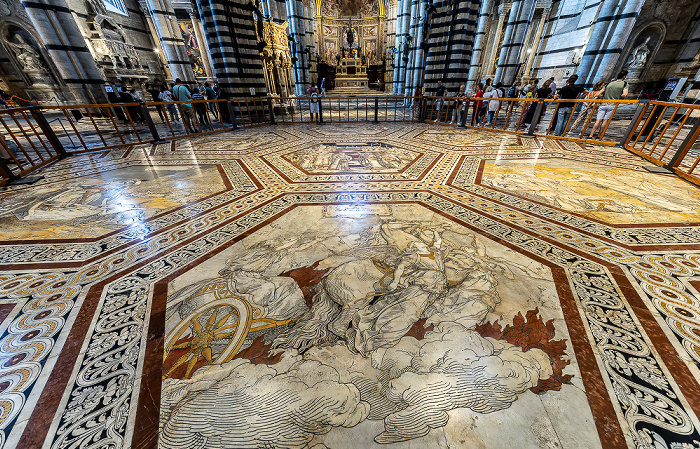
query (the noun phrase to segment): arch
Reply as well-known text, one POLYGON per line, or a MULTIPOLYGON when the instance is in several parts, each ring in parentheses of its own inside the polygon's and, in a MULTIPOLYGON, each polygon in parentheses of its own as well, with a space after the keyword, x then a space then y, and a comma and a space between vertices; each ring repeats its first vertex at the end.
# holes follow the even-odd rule
POLYGON ((632 32, 616 66, 615 74, 622 70, 626 65, 629 58, 633 50, 649 38, 649 52, 644 67, 638 74, 636 78, 640 82, 644 82, 660 48, 664 41, 667 29, 666 24, 660 20, 648 21, 637 25, 632 32))
MULTIPOLYGON (((314 7, 315 15, 318 17, 326 17, 331 18, 330 16, 326 16, 322 13, 323 7, 324 2, 336 2, 339 6, 341 2, 348 3, 352 3, 359 4, 360 8, 365 0, 316 0, 314 7)), ((355 20, 361 20, 380 17, 384 17, 386 13, 386 9, 385 0, 369 0, 378 3, 378 15, 373 15, 370 17, 366 17, 358 18, 355 20)), ((342 17, 348 17, 347 15, 342 17)), ((356 9, 359 11, 359 8, 356 9)))
MULTIPOLYGON (((21 23, 10 20, 6 20, 0 23, 0 41, 13 66, 27 87, 37 83, 31 78, 32 69, 27 69, 27 64, 41 65, 51 79, 53 85, 58 86, 67 86, 63 80, 49 55, 36 31, 21 23), (18 35, 22 39, 14 39, 18 35), (16 40, 23 43, 13 42, 16 40)), ((35 68, 35 72, 41 72, 42 68, 35 68)))

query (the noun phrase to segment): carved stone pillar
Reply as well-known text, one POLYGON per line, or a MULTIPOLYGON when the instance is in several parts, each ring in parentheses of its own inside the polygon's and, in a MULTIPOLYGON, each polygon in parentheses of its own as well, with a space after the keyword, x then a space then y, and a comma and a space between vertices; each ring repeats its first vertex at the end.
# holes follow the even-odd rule
POLYGON ((535 6, 535 0, 515 0, 513 3, 506 28, 494 80, 502 82, 506 85, 512 84, 518 71, 521 52, 523 48, 525 37, 533 17, 535 6))
MULTIPOLYGON (((532 40, 533 46, 532 44, 531 49, 535 49, 539 48, 539 44, 541 39, 545 24, 547 22, 550 12, 550 8, 546 8, 542 10, 542 15, 539 21, 534 39, 532 40)), ((522 78, 528 76, 531 72, 536 56, 537 51, 530 51, 527 55, 525 62, 525 67, 521 74, 522 78)))
POLYGON ((484 49, 486 42, 485 36, 488 20, 491 14, 492 0, 484 0, 481 6, 474 42, 474 47, 466 86, 466 90, 469 91, 478 80, 478 74, 484 49))
POLYGON ((167 79, 173 79, 171 72, 164 55, 164 51, 157 33, 155 28, 153 22, 152 18, 149 12, 144 11, 144 15, 146 19, 149 29, 152 38, 156 46, 157 53, 160 60, 165 70, 167 79))
MULTIPOLYGON (((480 72, 481 74, 481 78, 486 78, 493 75, 493 69, 497 55, 497 50, 500 43, 502 32, 506 18, 509 13, 511 5, 506 3, 499 5, 498 14, 498 20, 496 24, 495 32, 489 33, 491 37, 488 47, 489 47, 488 54, 484 57, 480 72)), ((493 21, 492 19, 491 29, 493 29, 493 21)))

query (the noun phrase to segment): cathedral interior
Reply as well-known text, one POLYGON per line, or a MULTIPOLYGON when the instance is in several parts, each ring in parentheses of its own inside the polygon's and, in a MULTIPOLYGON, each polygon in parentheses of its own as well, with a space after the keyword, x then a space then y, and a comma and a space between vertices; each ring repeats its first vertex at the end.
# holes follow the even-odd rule
POLYGON ((700 449, 700 86, 700 1, 691 0, 0 0, 0 449, 700 449))

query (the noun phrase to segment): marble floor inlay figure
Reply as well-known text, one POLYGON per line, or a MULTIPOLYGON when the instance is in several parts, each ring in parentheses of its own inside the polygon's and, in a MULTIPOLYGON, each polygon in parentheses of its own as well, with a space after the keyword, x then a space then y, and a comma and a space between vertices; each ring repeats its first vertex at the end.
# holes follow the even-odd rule
POLYGON ((700 449, 700 189, 676 177, 644 171, 645 162, 622 149, 420 124, 272 126, 73 156, 43 168, 44 181, 0 190, 0 448, 278 449, 437 448, 700 449))

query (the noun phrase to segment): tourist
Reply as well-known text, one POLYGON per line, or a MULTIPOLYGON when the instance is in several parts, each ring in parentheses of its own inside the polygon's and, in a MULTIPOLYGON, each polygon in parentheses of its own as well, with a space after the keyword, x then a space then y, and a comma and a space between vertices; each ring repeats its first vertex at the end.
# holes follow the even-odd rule
POLYGON ((310 97, 310 108, 309 110, 310 114, 310 118, 312 122, 314 121, 319 122, 319 96, 320 92, 316 85, 312 85, 307 89, 307 93, 310 97))
POLYGON ((178 113, 176 105, 172 103, 174 99, 172 92, 168 89, 166 84, 162 84, 160 94, 158 95, 158 99, 163 102, 170 103, 165 105, 171 116, 171 120, 176 124, 180 124, 179 119, 178 113))
POLYGON ((484 126, 495 125, 494 117, 496 112, 500 109, 501 100, 497 100, 504 97, 503 89, 503 84, 499 82, 492 91, 485 94, 484 97, 487 98, 494 98, 488 102, 488 113, 486 121, 484 126))
MULTIPOLYGON (((472 125, 475 126, 480 123, 481 111, 483 101, 479 100, 474 102, 473 110, 473 114, 472 125)), ((481 83, 477 83, 476 92, 474 96, 476 98, 482 98, 484 95, 484 85, 481 83)))
MULTIPOLYGON (((537 89, 535 93, 533 98, 542 99, 546 99, 551 97, 551 88, 550 90, 551 79, 544 82, 541 88, 537 89)), ((531 104, 526 116, 522 124, 525 126, 529 126, 534 118, 534 115, 537 108, 535 104, 531 104)), ((543 103, 541 111, 538 120, 545 114, 546 110, 546 103, 543 103)))
MULTIPOLYGON (((579 124, 584 123, 588 117, 595 108, 596 102, 589 102, 584 104, 584 106, 582 110, 576 120, 571 127, 570 132, 573 133, 576 128, 578 128, 579 124)), ((593 100, 598 99, 602 96, 604 89, 604 81, 598 81, 593 87, 591 91, 586 94, 585 99, 589 100, 593 100)), ((582 133, 585 131, 586 124, 582 133)))
POLYGON ((437 87, 435 95, 437 98, 435 101, 436 118, 435 118, 434 122, 438 122, 440 116, 440 112, 443 102, 442 97, 446 95, 446 89, 441 80, 437 80, 437 87))
POLYGON ((598 110, 597 119, 593 127, 589 139, 602 138, 612 117, 616 104, 615 100, 619 100, 628 94, 628 83, 624 81, 628 73, 625 69, 618 74, 617 79, 605 86, 602 100, 610 100, 613 102, 601 104, 598 110), (595 133, 599 130, 599 134, 595 133))
POLYGON ((514 100, 508 102, 508 113, 511 113, 516 103, 515 99, 519 98, 521 87, 521 81, 516 80, 511 86, 508 92, 507 98, 514 100))
POLYGON ((549 79, 550 83, 550 88, 552 98, 557 92, 557 86, 554 80, 554 76, 549 79))
POLYGON ((188 133, 195 133, 194 116, 192 106, 192 104, 186 101, 192 98, 192 96, 189 90, 183 83, 181 79, 177 78, 175 81, 175 85, 173 88, 173 95, 176 101, 177 100, 185 103, 180 103, 180 107, 186 129, 188 133))
POLYGON ((450 124, 454 124, 457 119, 459 125, 462 121, 461 118, 466 112, 468 102, 463 99, 466 97, 465 85, 461 83, 458 93, 455 95, 457 98, 454 105, 454 110, 452 118, 450 124), (459 106, 461 102, 461 107, 459 106))
MULTIPOLYGON (((561 98, 562 99, 569 100, 578 98, 581 94, 585 94, 589 92, 583 87, 575 84, 578 78, 578 75, 572 75, 566 82, 566 84, 554 98, 557 99, 561 98)), ((555 131, 555 135, 560 136, 564 133, 566 127, 573 110, 576 106, 576 103, 572 102, 561 102, 557 110, 558 120, 555 131)))
MULTIPOLYGON (((229 102, 220 101, 216 103, 219 112, 219 116, 222 124, 233 124, 233 119, 231 116, 229 109, 229 102)), ((215 98, 217 100, 227 100, 230 95, 217 84, 213 88, 216 95, 215 98)))
POLYGON ((204 82, 204 95, 209 102, 207 106, 210 112, 218 119, 218 115, 216 105, 216 103, 212 101, 216 99, 216 92, 211 86, 209 82, 204 82))
POLYGON ((485 82, 485 86, 484 93, 488 93, 492 91, 493 89, 492 83, 492 79, 491 78, 487 78, 485 82))
MULTIPOLYGON (((193 103, 193 108, 195 112, 198 117, 200 126, 200 132, 201 130, 201 125, 206 124, 208 120, 206 113, 207 111, 206 104, 202 102, 203 103, 193 103)), ((201 92, 199 90, 195 90, 191 95, 191 99, 195 101, 204 101, 205 99, 201 92)))
MULTIPOLYGON (((151 83, 146 84, 146 89, 150 96, 152 102, 159 102, 160 90, 155 86, 157 84, 151 83)), ((156 105, 156 109, 162 122, 165 122, 166 118, 166 111, 163 105, 156 105)))

